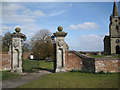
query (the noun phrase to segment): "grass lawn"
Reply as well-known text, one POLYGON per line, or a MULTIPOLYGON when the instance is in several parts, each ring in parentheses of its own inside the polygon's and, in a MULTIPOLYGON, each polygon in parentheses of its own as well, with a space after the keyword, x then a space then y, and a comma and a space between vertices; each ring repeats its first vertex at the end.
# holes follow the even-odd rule
POLYGON ((92 55, 89 57, 96 58, 102 58, 108 55, 92 55))
POLYGON ((110 56, 112 58, 120 58, 120 55, 92 55, 89 57, 96 58, 103 58, 107 56, 110 56))
POLYGON ((14 73, 7 71, 2 71, 2 80, 4 80, 12 78, 19 76, 19 74, 14 73))
POLYGON ((68 73, 55 73, 47 75, 31 82, 20 87, 21 88, 118 88, 118 74, 92 74, 84 73, 74 72, 70 72, 68 73))
POLYGON ((33 72, 37 70, 44 69, 53 69, 53 62, 46 62, 42 60, 31 60, 27 59, 29 60, 23 60, 23 72, 33 72))
POLYGON ((41 61, 39 63, 39 67, 43 69, 54 69, 54 66, 53 68, 54 63, 53 62, 49 62, 41 61))

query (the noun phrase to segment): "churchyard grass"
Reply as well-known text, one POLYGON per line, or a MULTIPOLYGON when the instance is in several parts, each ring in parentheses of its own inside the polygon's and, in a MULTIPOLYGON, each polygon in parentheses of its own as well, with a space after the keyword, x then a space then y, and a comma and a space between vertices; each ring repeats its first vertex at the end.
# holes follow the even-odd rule
POLYGON ((28 60, 23 60, 23 72, 32 72, 38 69, 39 69, 39 61, 37 60, 32 60, 26 59, 28 60))
POLYGON ((53 69, 53 62, 46 62, 42 60, 32 60, 26 59, 28 60, 23 60, 23 72, 32 72, 42 69, 53 69))
POLYGON ((69 72, 65 73, 55 73, 44 76, 38 79, 31 82, 20 87, 21 88, 118 88, 118 75, 117 73, 111 74, 97 74, 89 73, 91 74, 86 73, 74 72, 69 72))
POLYGON ((120 55, 92 55, 89 57, 96 58, 103 58, 107 56, 111 57, 112 58, 120 58, 120 55))
POLYGON ((12 78, 19 76, 19 74, 8 71, 2 71, 2 80, 4 80, 12 78))
POLYGON ((53 64, 55 63, 51 62, 39 61, 39 67, 43 69, 54 69, 53 64))
POLYGON ((92 55, 89 57, 96 58, 103 58, 108 55, 92 55))

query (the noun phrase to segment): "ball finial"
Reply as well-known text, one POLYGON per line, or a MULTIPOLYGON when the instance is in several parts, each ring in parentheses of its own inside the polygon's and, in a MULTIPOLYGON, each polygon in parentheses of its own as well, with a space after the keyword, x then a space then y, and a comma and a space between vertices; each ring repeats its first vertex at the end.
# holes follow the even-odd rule
POLYGON ((63 29, 62 25, 61 27, 60 25, 58 28, 58 31, 62 31, 63 29))
POLYGON ((18 27, 16 27, 15 30, 16 32, 20 32, 22 30, 18 27))

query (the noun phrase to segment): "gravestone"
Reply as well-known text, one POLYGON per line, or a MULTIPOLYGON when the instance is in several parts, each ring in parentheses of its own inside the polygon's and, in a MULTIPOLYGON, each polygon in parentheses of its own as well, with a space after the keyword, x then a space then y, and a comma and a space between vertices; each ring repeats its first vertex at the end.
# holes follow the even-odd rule
POLYGON ((22 51, 23 43, 23 39, 25 41, 26 40, 26 36, 23 34, 19 32, 22 30, 18 27, 14 30, 17 32, 15 32, 11 35, 12 39, 11 50, 12 59, 12 61, 11 65, 12 63, 11 72, 21 72, 22 74, 22 55, 23 57, 22 53, 23 55, 22 51))
POLYGON ((63 30, 62 32, 63 28, 60 26, 59 25, 58 30, 55 34, 54 32, 54 36, 56 37, 56 68, 55 72, 66 72, 65 65, 65 54, 66 48, 66 44, 64 40, 64 39, 67 34, 67 32, 66 34, 63 30))

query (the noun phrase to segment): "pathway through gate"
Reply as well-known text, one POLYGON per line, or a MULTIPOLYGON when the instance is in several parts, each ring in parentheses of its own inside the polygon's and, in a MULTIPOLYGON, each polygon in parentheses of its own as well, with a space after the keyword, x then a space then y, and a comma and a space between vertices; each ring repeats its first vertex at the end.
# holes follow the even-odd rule
POLYGON ((18 77, 12 79, 6 80, 5 79, 2 83, 2 87, 3 89, 6 88, 17 88, 32 81, 37 79, 43 76, 50 74, 51 72, 45 70, 41 70, 37 73, 38 72, 32 73, 27 73, 18 77))

